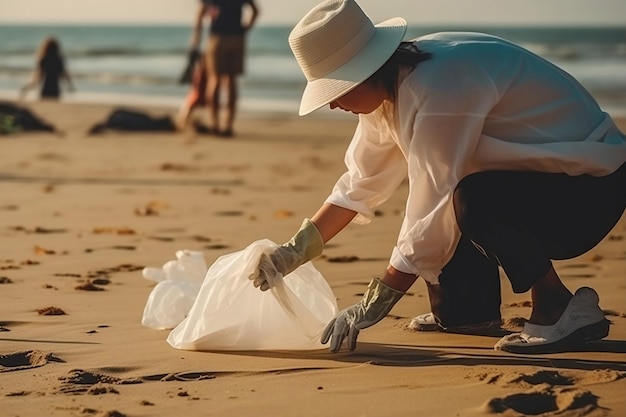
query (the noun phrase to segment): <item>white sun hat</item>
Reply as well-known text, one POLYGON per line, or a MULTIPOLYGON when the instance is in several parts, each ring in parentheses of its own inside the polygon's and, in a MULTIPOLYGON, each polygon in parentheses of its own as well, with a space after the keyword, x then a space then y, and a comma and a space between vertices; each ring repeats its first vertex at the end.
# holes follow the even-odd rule
POLYGON ((400 44, 406 32, 407 24, 404 19, 396 17, 375 25, 354 0, 327 0, 322 2, 305 15, 289 34, 289 44, 307 80, 300 104, 299 115, 306 115, 340 97, 353 89, 372 75, 388 60, 400 44))

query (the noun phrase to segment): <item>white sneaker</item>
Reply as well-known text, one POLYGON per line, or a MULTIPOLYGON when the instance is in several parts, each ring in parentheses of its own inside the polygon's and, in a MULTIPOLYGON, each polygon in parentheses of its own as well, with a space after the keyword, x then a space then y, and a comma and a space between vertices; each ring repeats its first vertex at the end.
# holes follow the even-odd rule
POLYGON ((436 331, 444 331, 452 333, 467 333, 469 334, 493 331, 499 329, 501 325, 501 319, 472 324, 450 327, 446 328, 437 322, 432 312, 420 315, 419 315, 411 320, 407 326, 407 329, 415 331, 429 332, 436 331))
POLYGON ((432 312, 420 315, 419 315, 411 320, 407 327, 409 329, 415 331, 438 331, 443 329, 436 321, 433 313, 432 312))

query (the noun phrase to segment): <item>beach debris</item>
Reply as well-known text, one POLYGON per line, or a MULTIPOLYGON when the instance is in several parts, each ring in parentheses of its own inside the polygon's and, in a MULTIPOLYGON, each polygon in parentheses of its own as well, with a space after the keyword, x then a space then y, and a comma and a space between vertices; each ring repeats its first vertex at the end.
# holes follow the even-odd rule
POLYGON ((84 415, 85 414, 93 415, 95 417, 127 417, 126 415, 116 410, 104 411, 102 411, 86 407, 82 407, 84 408, 81 408, 80 413, 84 415))
POLYGON ((142 270, 145 266, 130 264, 120 264, 120 265, 113 267, 101 269, 94 271, 90 272, 88 276, 90 277, 103 276, 108 276, 108 274, 118 272, 133 272, 138 270, 142 270))
POLYGON ((282 218, 289 218, 294 216, 294 214, 292 211, 286 210, 278 210, 274 212, 274 217, 277 218, 281 219, 282 218))
POLYGON ((52 306, 51 306, 36 310, 37 311, 39 315, 47 315, 45 316, 52 315, 66 315, 67 313, 63 310, 60 308, 52 306))
POLYGON ((104 288, 98 286, 93 284, 93 282, 89 280, 83 284, 79 285, 75 287, 76 290, 93 291, 104 291, 104 288))
POLYGON ((59 229, 49 228, 37 226, 32 229, 27 228, 23 226, 14 226, 9 228, 10 230, 15 231, 23 232, 29 234, 49 234, 62 233, 66 233, 69 231, 66 229, 59 229))
POLYGON ((85 247, 84 252, 89 253, 93 252, 97 250, 113 249, 114 250, 127 250, 132 251, 136 250, 136 247, 132 245, 112 245, 114 246, 110 246, 98 248, 86 248, 85 247))
POLYGON ((211 189, 211 194, 220 195, 229 195, 231 194, 231 190, 230 189, 214 187, 214 188, 211 189))
POLYGON ((195 235, 190 238, 192 239, 199 242, 210 242, 213 240, 209 237, 207 237, 199 235, 195 235))
POLYGON ((0 284, 6 284, 13 283, 13 281, 9 278, 5 276, 0 276, 0 284))
POLYGON ((159 170, 164 171, 172 171, 185 172, 192 171, 196 170, 196 168, 183 164, 179 163, 164 162, 159 166, 159 170))
POLYGON ((355 262, 360 260, 361 259, 357 256, 351 255, 353 256, 345 256, 329 257, 328 256, 327 261, 333 263, 348 263, 355 262))
POLYGON ((128 235, 135 235, 138 233, 134 229, 126 227, 95 227, 92 232, 94 234, 107 234, 128 235))
POLYGON ((215 250, 226 249, 230 246, 223 244, 211 244, 213 245, 208 245, 202 246, 206 249, 215 250))
POLYGON ((171 242, 175 241, 175 238, 171 237, 163 236, 147 236, 148 240, 149 239, 166 242, 171 242))
POLYGON ((158 201, 149 201, 145 206, 141 207, 136 207, 134 211, 135 215, 144 217, 147 216, 158 216, 163 211, 169 208, 169 205, 166 203, 158 201))
POLYGON ((35 254, 40 255, 55 255, 57 251, 53 250, 44 248, 40 246, 36 245, 34 248, 34 250, 35 254))
POLYGON ((222 211, 219 211, 215 213, 215 215, 220 216, 231 217, 235 217, 244 215, 244 212, 235 210, 226 210, 222 211))
POLYGON ((110 247, 111 249, 122 250, 129 250, 131 251, 136 250, 136 247, 132 245, 115 245, 110 247))

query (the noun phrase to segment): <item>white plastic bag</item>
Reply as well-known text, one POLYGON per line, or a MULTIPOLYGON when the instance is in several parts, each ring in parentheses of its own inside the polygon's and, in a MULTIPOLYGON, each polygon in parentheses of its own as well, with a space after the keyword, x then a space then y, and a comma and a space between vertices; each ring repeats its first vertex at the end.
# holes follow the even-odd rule
POLYGON ((272 281, 270 290, 263 292, 253 286, 248 277, 255 269, 262 254, 267 253, 278 245, 265 239, 254 242, 244 250, 220 257, 209 269, 196 300, 186 318, 169 334, 167 341, 173 348, 189 350, 298 350, 321 349, 320 336, 326 324, 336 316, 338 310, 335 296, 321 274, 309 261, 284 278, 278 276, 272 281))
POLYGON ((187 250, 178 250, 176 254, 177 260, 168 261, 162 268, 145 267, 142 272, 145 279, 158 282, 149 296, 143 311, 142 324, 147 327, 155 329, 172 329, 184 320, 192 306, 201 287, 207 268, 202 252, 187 250))

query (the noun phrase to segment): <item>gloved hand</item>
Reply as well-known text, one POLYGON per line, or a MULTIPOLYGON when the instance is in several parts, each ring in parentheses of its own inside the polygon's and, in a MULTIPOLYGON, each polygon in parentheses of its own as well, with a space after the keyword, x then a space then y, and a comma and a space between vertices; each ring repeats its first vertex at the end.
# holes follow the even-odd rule
POLYGON ((381 320, 390 312, 392 308, 405 293, 392 288, 383 283, 379 278, 374 278, 370 283, 367 290, 360 301, 356 304, 342 311, 327 325, 322 334, 320 343, 325 344, 331 339, 330 351, 334 353, 339 350, 345 338, 348 337, 348 347, 352 352, 356 347, 356 341, 360 330, 372 326, 381 320))
POLYGON ((286 243, 276 248, 276 250, 268 255, 263 255, 255 272, 249 276, 254 286, 264 291, 270 289, 269 278, 279 273, 284 276, 293 271, 301 265, 313 259, 321 254, 324 247, 324 243, 322 237, 317 228, 310 219, 305 219, 302 224, 298 232, 286 243))

